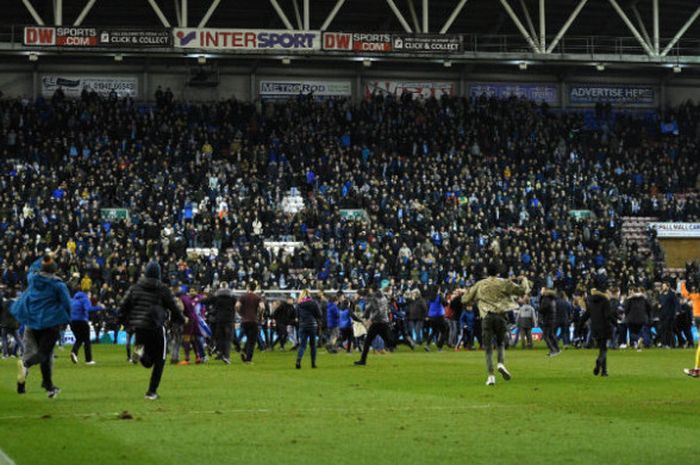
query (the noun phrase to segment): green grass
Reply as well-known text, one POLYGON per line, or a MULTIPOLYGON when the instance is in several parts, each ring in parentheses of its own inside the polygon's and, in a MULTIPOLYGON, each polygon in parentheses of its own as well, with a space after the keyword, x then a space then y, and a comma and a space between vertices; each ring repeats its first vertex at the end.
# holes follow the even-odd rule
POLYGON ((205 366, 166 366, 158 402, 143 400, 150 371, 126 364, 122 346, 95 346, 97 366, 71 365, 66 351, 58 351, 54 380, 63 390, 58 400, 48 400, 40 387, 39 369, 32 369, 26 396, 15 394, 15 359, 0 361, 0 446, 18 465, 141 464, 147 465, 214 464, 413 464, 484 463, 651 464, 687 463, 697 458, 700 429, 700 381, 683 376, 680 369, 691 363, 694 353, 689 350, 612 351, 609 356, 609 379, 593 377, 594 351, 570 350, 557 358, 547 359, 543 350, 508 352, 506 360, 514 379, 506 384, 499 375, 496 387, 486 387, 483 352, 409 353, 404 347, 396 354, 370 356, 368 367, 351 366, 357 356, 319 354, 319 370, 310 370, 308 357, 301 371, 293 369, 294 356, 289 353, 256 353, 254 366, 244 366, 238 361, 227 367, 215 361, 205 366), (119 419, 117 413, 127 410, 134 419, 119 419))

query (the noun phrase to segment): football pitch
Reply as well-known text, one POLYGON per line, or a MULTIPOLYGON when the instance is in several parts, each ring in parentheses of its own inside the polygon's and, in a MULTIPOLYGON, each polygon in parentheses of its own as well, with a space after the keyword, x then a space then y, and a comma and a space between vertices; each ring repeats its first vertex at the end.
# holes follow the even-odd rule
POLYGON ((19 465, 141 464, 145 465, 216 464, 533 464, 660 464, 689 463, 697 459, 700 431, 700 380, 685 377, 680 370, 693 362, 693 350, 610 351, 608 379, 592 376, 596 351, 570 349, 554 359, 545 358, 545 350, 508 350, 506 361, 514 379, 506 383, 499 375, 496 387, 487 387, 483 352, 414 352, 402 348, 394 354, 370 356, 366 368, 351 365, 358 355, 319 353, 319 368, 312 371, 307 354, 302 370, 294 370, 294 354, 275 352, 256 353, 254 366, 246 366, 236 359, 230 367, 213 361, 206 365, 166 366, 158 402, 144 399, 150 371, 126 363, 123 346, 95 345, 96 366, 71 363, 66 349, 58 352, 53 380, 63 391, 57 399, 49 401, 41 387, 38 366, 29 375, 26 395, 15 394, 15 359, 0 360, 0 449, 0 464, 15 462, 19 465))

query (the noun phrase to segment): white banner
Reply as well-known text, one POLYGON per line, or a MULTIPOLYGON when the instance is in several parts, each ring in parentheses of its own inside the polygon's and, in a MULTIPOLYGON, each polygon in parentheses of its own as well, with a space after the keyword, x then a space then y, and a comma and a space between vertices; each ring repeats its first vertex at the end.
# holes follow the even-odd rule
POLYGON ((412 94, 413 97, 418 97, 427 98, 434 97, 438 99, 444 95, 452 96, 456 95, 456 83, 449 81, 380 81, 369 81, 365 82, 365 96, 369 97, 375 94, 392 94, 399 97, 406 92, 412 94))
POLYGON ((104 96, 108 96, 113 89, 119 97, 138 97, 138 78, 134 77, 102 77, 86 76, 64 75, 44 75, 41 79, 41 94, 46 97, 51 97, 59 87, 67 97, 79 97, 84 88, 90 91, 94 90, 98 94, 104 96))
POLYGON ((209 29, 175 28, 173 31, 174 47, 187 48, 222 50, 275 50, 302 51, 319 50, 321 46, 321 33, 317 31, 260 30, 256 29, 209 29))
POLYGON ((290 98, 301 94, 305 95, 312 94, 317 97, 348 97, 352 95, 352 85, 350 81, 332 81, 310 80, 264 80, 260 81, 260 86, 259 90, 261 98, 290 98))
POLYGON ((649 227, 656 230, 658 238, 700 238, 700 223, 650 223, 649 227))

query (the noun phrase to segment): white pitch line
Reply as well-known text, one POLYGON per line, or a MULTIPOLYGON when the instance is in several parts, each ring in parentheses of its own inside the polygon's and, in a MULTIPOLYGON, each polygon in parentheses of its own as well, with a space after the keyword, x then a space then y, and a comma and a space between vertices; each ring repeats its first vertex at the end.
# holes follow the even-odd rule
POLYGON ((16 464, 1 448, 0 451, 0 465, 16 465, 16 464))

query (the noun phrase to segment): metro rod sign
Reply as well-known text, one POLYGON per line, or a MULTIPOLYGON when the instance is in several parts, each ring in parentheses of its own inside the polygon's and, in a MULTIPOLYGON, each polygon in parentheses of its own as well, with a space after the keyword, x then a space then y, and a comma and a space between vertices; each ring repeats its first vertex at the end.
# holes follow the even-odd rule
POLYGON ((260 95, 263 99, 270 98, 287 98, 302 95, 307 95, 312 94, 317 97, 346 97, 351 95, 352 91, 352 86, 350 81, 314 81, 310 80, 296 81, 278 81, 264 80, 260 82, 260 95))

